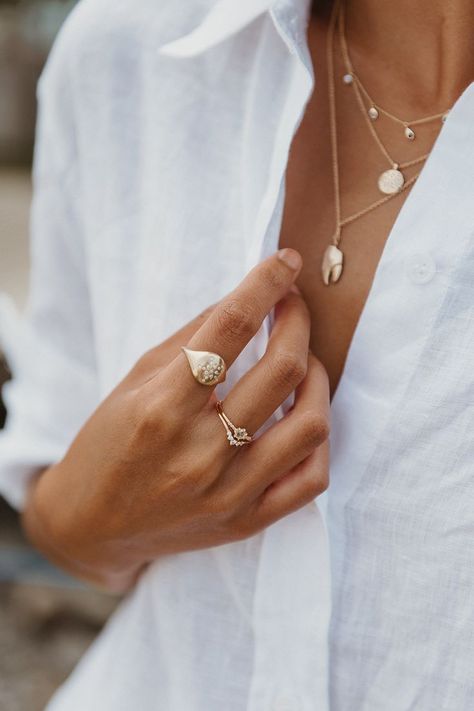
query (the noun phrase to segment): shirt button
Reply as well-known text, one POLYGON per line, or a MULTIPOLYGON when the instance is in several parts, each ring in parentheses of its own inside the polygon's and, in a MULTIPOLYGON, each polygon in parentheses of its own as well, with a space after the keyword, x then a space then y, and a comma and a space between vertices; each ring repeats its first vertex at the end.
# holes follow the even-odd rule
POLYGON ((408 277, 413 284, 425 284, 432 280, 436 273, 436 263, 430 254, 426 253, 417 253, 409 256, 406 261, 406 270, 408 277))

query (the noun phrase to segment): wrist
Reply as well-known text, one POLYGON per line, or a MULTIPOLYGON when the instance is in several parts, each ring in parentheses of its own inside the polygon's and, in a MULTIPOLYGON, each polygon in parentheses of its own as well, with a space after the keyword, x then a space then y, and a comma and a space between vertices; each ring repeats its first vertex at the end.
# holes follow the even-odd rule
POLYGON ((71 499, 70 492, 61 492, 60 484, 64 479, 64 473, 61 469, 61 464, 57 464, 42 472, 31 485, 26 507, 22 514, 22 523, 25 533, 33 545, 54 564, 76 577, 104 591, 114 594, 123 594, 134 586, 147 563, 143 561, 128 561, 115 546, 101 544, 98 536, 94 536, 94 527, 81 520, 70 507, 71 499))

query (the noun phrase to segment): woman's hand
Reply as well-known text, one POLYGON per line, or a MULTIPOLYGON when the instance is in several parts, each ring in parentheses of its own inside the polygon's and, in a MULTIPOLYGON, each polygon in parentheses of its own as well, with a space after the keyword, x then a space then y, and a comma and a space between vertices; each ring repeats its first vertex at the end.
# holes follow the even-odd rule
POLYGON ((301 267, 301 257, 292 249, 284 249, 255 267, 231 294, 159 346, 146 353, 85 424, 62 461, 44 472, 34 484, 24 516, 25 527, 34 543, 53 559, 82 577, 117 591, 129 586, 144 565, 162 555, 217 545, 246 538, 314 499, 328 483, 328 447, 329 393, 326 372, 309 350, 310 321, 307 309, 299 293, 290 289, 301 267), (222 407, 232 422, 254 434, 296 388, 295 404, 286 416, 245 447, 230 447, 215 407, 214 389, 196 382, 180 346, 220 353, 229 368, 275 304, 275 321, 265 356, 243 376, 226 397, 222 407))

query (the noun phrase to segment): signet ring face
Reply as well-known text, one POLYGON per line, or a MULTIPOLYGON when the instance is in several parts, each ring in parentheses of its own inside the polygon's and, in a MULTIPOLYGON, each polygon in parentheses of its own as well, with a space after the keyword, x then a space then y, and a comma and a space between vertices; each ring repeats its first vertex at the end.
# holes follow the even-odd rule
POLYGON ((226 366, 222 357, 215 353, 206 351, 194 351, 183 346, 182 349, 186 356, 193 375, 196 381, 201 384, 209 386, 213 386, 226 379, 226 366))

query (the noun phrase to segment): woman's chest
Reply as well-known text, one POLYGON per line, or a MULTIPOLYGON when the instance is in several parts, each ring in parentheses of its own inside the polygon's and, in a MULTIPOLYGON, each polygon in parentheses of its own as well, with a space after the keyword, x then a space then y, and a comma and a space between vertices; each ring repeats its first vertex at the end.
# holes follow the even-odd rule
MULTIPOLYGON (((340 283, 326 287, 320 277, 321 256, 334 230, 334 206, 324 81, 319 72, 318 93, 310 103, 293 144, 286 175, 286 202, 282 224, 277 189, 283 179, 285 146, 280 127, 288 124, 288 95, 293 78, 279 52, 272 58, 282 66, 275 92, 279 102, 262 102, 261 84, 268 84, 268 77, 250 82, 240 72, 230 94, 220 85, 231 111, 203 113, 202 103, 184 111, 180 103, 161 102, 134 141, 127 140, 140 112, 122 96, 118 106, 120 134, 104 133, 102 142, 91 142, 87 164, 88 186, 85 214, 86 248, 99 363, 112 379, 123 372, 145 349, 155 344, 234 287, 253 264, 280 244, 292 244, 306 260, 300 283, 312 313, 313 329, 312 348, 329 370, 334 392, 356 330, 367 362, 376 362, 373 337, 381 325, 367 313, 357 328, 378 265, 377 276, 367 302, 384 305, 382 318, 390 325, 390 342, 403 342, 415 317, 419 334, 428 323, 448 285, 455 285, 454 267, 464 256, 467 225, 471 230, 472 160, 464 149, 474 141, 469 117, 470 99, 448 121, 446 138, 435 151, 434 160, 391 230, 405 195, 399 197, 345 229, 342 244, 345 255, 345 269, 340 283), (388 249, 383 247, 390 232, 388 249)), ((345 162, 341 182, 345 211, 355 210, 361 161, 366 157, 349 149, 351 144, 366 146, 360 135, 345 130, 345 152, 353 161, 345 162)), ((216 83, 201 88, 204 99, 216 98, 216 83)))
MULTIPOLYGON (((322 279, 322 264, 325 251, 331 243, 336 227, 336 218, 332 160, 326 114, 318 101, 316 110, 311 103, 292 146, 286 178, 285 204, 280 239, 280 246, 290 246, 298 250, 303 257, 303 269, 297 281, 312 315, 311 348, 324 365, 329 375, 332 394, 337 388, 355 329, 369 292, 389 232, 404 201, 405 195, 399 195, 391 203, 371 212, 344 228, 339 246, 344 255, 343 272, 338 282, 327 286, 322 279)), ((342 175, 341 206, 344 214, 349 214, 374 201, 378 196, 359 181, 363 165, 351 160, 342 160, 340 164, 342 175)), ((358 147, 362 152, 369 149, 362 134, 358 147)))
MULTIPOLYGON (((333 394, 337 388, 355 330, 365 304, 389 234, 409 193, 409 189, 390 196, 382 194, 377 185, 378 176, 387 168, 386 161, 367 126, 366 117, 361 114, 352 90, 341 82, 343 67, 336 66, 335 108, 332 117, 329 106, 327 69, 326 64, 319 49, 313 58, 316 66, 318 81, 292 145, 286 175, 285 205, 279 244, 296 248, 303 256, 304 266, 298 282, 311 312, 312 322, 311 348, 327 368, 333 394), (339 203, 339 220, 348 221, 341 229, 339 246, 343 254, 343 272, 338 282, 327 286, 321 277, 323 257, 336 232, 337 224, 336 196, 339 203), (333 180, 337 170, 337 183, 333 180)), ((395 150, 417 155, 429 150, 438 132, 438 127, 429 126, 418 139, 418 146, 411 146, 396 128, 383 126, 395 150)), ((315 47, 324 46, 325 37, 316 27, 315 47)), ((412 246, 416 247, 418 236, 414 230, 410 238, 412 246)), ((417 173, 413 168, 405 175, 406 181, 417 173)), ((403 300, 403 280, 400 281, 400 299, 403 300)), ((419 201, 419 209, 423 210, 423 202, 419 201)))

